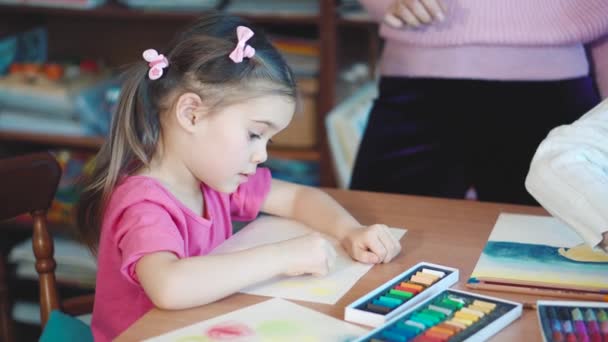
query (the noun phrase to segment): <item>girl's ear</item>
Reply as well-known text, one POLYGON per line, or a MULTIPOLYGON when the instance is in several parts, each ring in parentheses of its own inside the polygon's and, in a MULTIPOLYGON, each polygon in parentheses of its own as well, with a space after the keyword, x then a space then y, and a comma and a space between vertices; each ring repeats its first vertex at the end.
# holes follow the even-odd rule
POLYGON ((207 113, 202 100, 199 95, 189 92, 180 95, 176 102, 175 113, 178 124, 183 128, 190 132, 193 131, 196 125, 207 113))

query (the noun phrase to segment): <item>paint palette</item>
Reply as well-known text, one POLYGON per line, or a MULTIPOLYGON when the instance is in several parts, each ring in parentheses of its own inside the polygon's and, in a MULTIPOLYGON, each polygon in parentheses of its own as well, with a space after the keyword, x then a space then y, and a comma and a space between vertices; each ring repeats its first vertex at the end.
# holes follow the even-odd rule
POLYGON ((345 308, 345 320, 375 327, 383 324, 400 313, 412 307, 427 298, 449 287, 458 281, 458 269, 448 267, 425 262, 421 262, 380 286, 368 294, 352 303, 345 308))
POLYGON ((522 314, 522 305, 518 303, 507 301, 501 299, 450 289, 435 295, 407 311, 402 313, 384 325, 375 329, 355 342, 400 342, 413 341, 417 342, 436 341, 483 341, 489 338, 508 325, 522 314))
POLYGON ((608 303, 596 302, 556 301, 537 301, 537 313, 541 328, 541 335, 545 341, 588 341, 595 342, 608 341, 608 303))

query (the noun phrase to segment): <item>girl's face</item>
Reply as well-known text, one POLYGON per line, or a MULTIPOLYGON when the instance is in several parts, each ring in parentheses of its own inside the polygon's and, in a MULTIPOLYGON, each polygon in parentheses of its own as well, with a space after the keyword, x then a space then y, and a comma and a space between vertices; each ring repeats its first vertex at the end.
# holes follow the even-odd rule
POLYGON ((267 160, 267 145, 272 136, 284 129, 292 119, 295 108, 295 102, 288 97, 277 95, 266 95, 247 100, 222 108, 216 112, 203 118, 193 136, 193 145, 189 154, 189 168, 196 178, 217 191, 228 193, 234 192, 239 185, 247 181, 248 177, 255 173, 257 165, 267 160))

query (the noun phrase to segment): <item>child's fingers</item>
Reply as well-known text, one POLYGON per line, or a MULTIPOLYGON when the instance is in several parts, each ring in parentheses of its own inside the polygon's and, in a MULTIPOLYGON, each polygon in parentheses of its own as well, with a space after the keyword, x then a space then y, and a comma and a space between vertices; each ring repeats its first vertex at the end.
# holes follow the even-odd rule
POLYGON ((387 252, 386 248, 382 242, 379 238, 378 229, 370 229, 367 233, 366 241, 365 242, 369 250, 376 255, 378 259, 377 262, 382 262, 386 256, 387 252))
POLYGON ((392 257, 392 242, 390 238, 386 233, 384 228, 378 228, 377 231, 378 240, 381 242, 384 247, 385 251, 386 251, 384 255, 381 259, 381 262, 385 263, 389 261, 392 257))
POLYGON ((355 259, 358 261, 369 264, 375 264, 380 262, 381 261, 377 255, 372 252, 361 250, 355 255, 355 259))
POLYGON ((327 263, 328 271, 332 269, 335 265, 337 257, 337 253, 332 245, 328 243, 327 263))
POLYGON ((389 262, 401 251, 401 246, 399 242, 391 233, 388 227, 382 226, 378 233, 379 239, 385 247, 387 251, 386 257, 381 260, 385 263, 389 262))
POLYGON ((335 265, 336 261, 337 254, 334 247, 328 241, 324 241, 325 264, 320 267, 315 271, 310 273, 314 276, 324 276, 328 274, 335 265))

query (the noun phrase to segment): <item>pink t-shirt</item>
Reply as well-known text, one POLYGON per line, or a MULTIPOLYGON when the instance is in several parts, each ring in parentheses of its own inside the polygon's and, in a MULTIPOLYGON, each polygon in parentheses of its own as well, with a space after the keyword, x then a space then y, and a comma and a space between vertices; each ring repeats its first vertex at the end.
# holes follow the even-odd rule
POLYGON ((205 210, 202 218, 184 205, 156 180, 145 176, 133 176, 125 178, 114 190, 107 206, 103 221, 99 247, 97 280, 95 294, 95 301, 91 325, 95 341, 109 341, 118 335, 154 306, 139 283, 135 271, 136 262, 146 254, 162 251, 170 251, 180 258, 205 255, 232 235, 232 220, 252 220, 257 216, 264 200, 270 189, 271 179, 270 171, 265 168, 258 168, 256 174, 231 194, 220 193, 201 183, 201 190, 204 196, 205 210))

